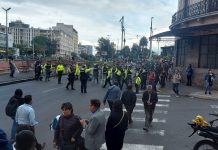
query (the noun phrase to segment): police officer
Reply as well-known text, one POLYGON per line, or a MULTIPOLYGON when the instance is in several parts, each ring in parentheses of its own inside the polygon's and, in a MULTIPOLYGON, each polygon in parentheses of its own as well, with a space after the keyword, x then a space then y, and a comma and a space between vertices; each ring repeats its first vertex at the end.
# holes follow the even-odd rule
POLYGON ((139 74, 137 73, 136 75, 135 82, 136 94, 140 93, 139 92, 139 88, 141 83, 141 79, 139 74))
POLYGON ((125 82, 127 88, 128 83, 127 82, 128 69, 126 68, 125 68, 123 73, 123 77, 121 89, 122 89, 125 82))
POLYGON ((65 70, 63 65, 59 62, 59 64, 58 64, 56 69, 56 73, 58 76, 58 84, 61 84, 61 81, 62 75, 64 71, 65 70))
POLYGON ((97 83, 98 85, 98 79, 99 69, 97 64, 94 65, 93 74, 93 80, 94 84, 96 79, 97 83))
POLYGON ((112 84, 111 83, 112 69, 108 68, 107 73, 107 75, 104 86, 103 87, 104 89, 107 85, 108 82, 111 87, 112 84))
POLYGON ((121 90, 122 87, 121 84, 121 71, 120 67, 116 67, 115 74, 116 79, 121 90))
POLYGON ((68 89, 69 85, 71 85, 71 90, 75 90, 74 87, 75 73, 76 71, 74 70, 76 70, 74 66, 72 65, 68 68, 67 73, 68 71, 68 82, 66 88, 68 91, 69 87, 68 89))
POLYGON ((44 65, 45 73, 45 81, 51 81, 49 80, 50 76, 50 75, 52 71, 51 72, 52 66, 51 61, 49 61, 44 65))
POLYGON ((80 75, 81 87, 81 93, 87 93, 87 87, 88 73, 90 70, 91 69, 87 69, 86 66, 87 65, 83 65, 80 71, 80 75))
POLYGON ((107 65, 105 63, 104 66, 102 68, 102 86, 105 82, 107 77, 108 69, 107 65))

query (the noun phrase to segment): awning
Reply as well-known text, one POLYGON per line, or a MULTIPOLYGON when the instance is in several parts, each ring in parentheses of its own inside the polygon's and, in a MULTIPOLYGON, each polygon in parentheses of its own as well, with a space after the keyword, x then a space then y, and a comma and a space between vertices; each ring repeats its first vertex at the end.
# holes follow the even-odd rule
POLYGON ((153 39, 156 38, 166 37, 170 37, 174 36, 172 32, 173 31, 164 31, 166 32, 159 33, 155 35, 154 34, 151 38, 153 39))

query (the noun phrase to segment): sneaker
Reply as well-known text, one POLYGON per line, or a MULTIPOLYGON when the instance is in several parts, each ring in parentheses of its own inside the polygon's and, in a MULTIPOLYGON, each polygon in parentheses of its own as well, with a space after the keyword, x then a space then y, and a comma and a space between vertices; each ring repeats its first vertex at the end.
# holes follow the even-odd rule
POLYGON ((68 89, 70 88, 66 87, 67 90, 70 90, 68 89))
POLYGON ((205 92, 205 96, 207 93, 208 92, 205 92))
POLYGON ((211 92, 208 93, 211 94, 211 92))
POLYGON ((73 87, 71 90, 75 90, 73 87))

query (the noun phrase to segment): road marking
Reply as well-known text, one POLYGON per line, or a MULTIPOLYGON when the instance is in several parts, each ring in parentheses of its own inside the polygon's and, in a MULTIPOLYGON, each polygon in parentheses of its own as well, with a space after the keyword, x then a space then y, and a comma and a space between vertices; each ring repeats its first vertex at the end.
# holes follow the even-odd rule
POLYGON ((218 105, 210 105, 212 109, 217 109, 218 107, 218 105))
MULTIPOLYGON (((158 99, 158 102, 170 102, 170 100, 168 99, 158 99)), ((142 101, 142 98, 137 98, 138 101, 142 101)))
POLYGON ((158 99, 158 102, 170 102, 170 100, 168 99, 158 99))
MULTIPOLYGON (((160 114, 168 114, 168 111, 159 110, 155 110, 155 112, 153 113, 160 114)), ((133 112, 138 113, 139 113, 143 112, 144 114, 144 109, 139 110, 141 109, 134 109, 133 112)), ((108 112, 110 112, 110 109, 109 108, 105 108, 101 111, 108 112)), ((123 111, 126 111, 124 108, 123 111)))
POLYGON ((165 130, 154 130, 156 131, 149 130, 149 132, 147 132, 142 129, 135 129, 129 128, 126 132, 126 133, 131 134, 148 134, 155 135, 164 136, 165 134, 165 130))
POLYGON ((168 98, 172 96, 170 95, 159 95, 158 93, 158 97, 167 97, 168 98))
MULTIPOLYGON (((156 104, 157 107, 169 107, 169 104, 156 104)), ((144 105, 140 103, 136 103, 136 106, 144 106, 144 105)))
MULTIPOLYGON (((159 95, 158 93, 158 97, 167 97, 168 98, 172 96, 170 95, 159 95)), ((142 93, 138 93, 138 94, 135 95, 137 96, 142 96, 143 94, 142 93)))
MULTIPOLYGON (((163 146, 153 145, 149 145, 135 144, 130 144, 124 143, 123 146, 122 150, 162 150, 165 148, 163 146)), ((100 150, 107 150, 106 144, 104 143, 101 148, 100 150)))
POLYGON ((59 89, 64 87, 62 86, 60 87, 54 88, 47 90, 42 91, 42 93, 46 93, 59 89))
MULTIPOLYGON (((164 119, 160 120, 157 118, 153 118, 152 122, 155 123, 166 123, 166 120, 164 119)), ((138 118, 132 117, 133 121, 145 122, 145 118, 138 118)))

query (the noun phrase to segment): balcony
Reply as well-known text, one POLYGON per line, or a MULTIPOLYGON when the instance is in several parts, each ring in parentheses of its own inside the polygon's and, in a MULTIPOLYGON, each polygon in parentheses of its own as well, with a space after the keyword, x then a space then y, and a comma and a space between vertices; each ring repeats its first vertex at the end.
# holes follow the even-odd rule
POLYGON ((172 24, 170 28, 176 25, 185 21, 188 21, 193 19, 197 19, 199 18, 208 16, 218 14, 218 0, 202 0, 202 1, 188 6, 181 10, 175 13, 172 17, 172 24))

